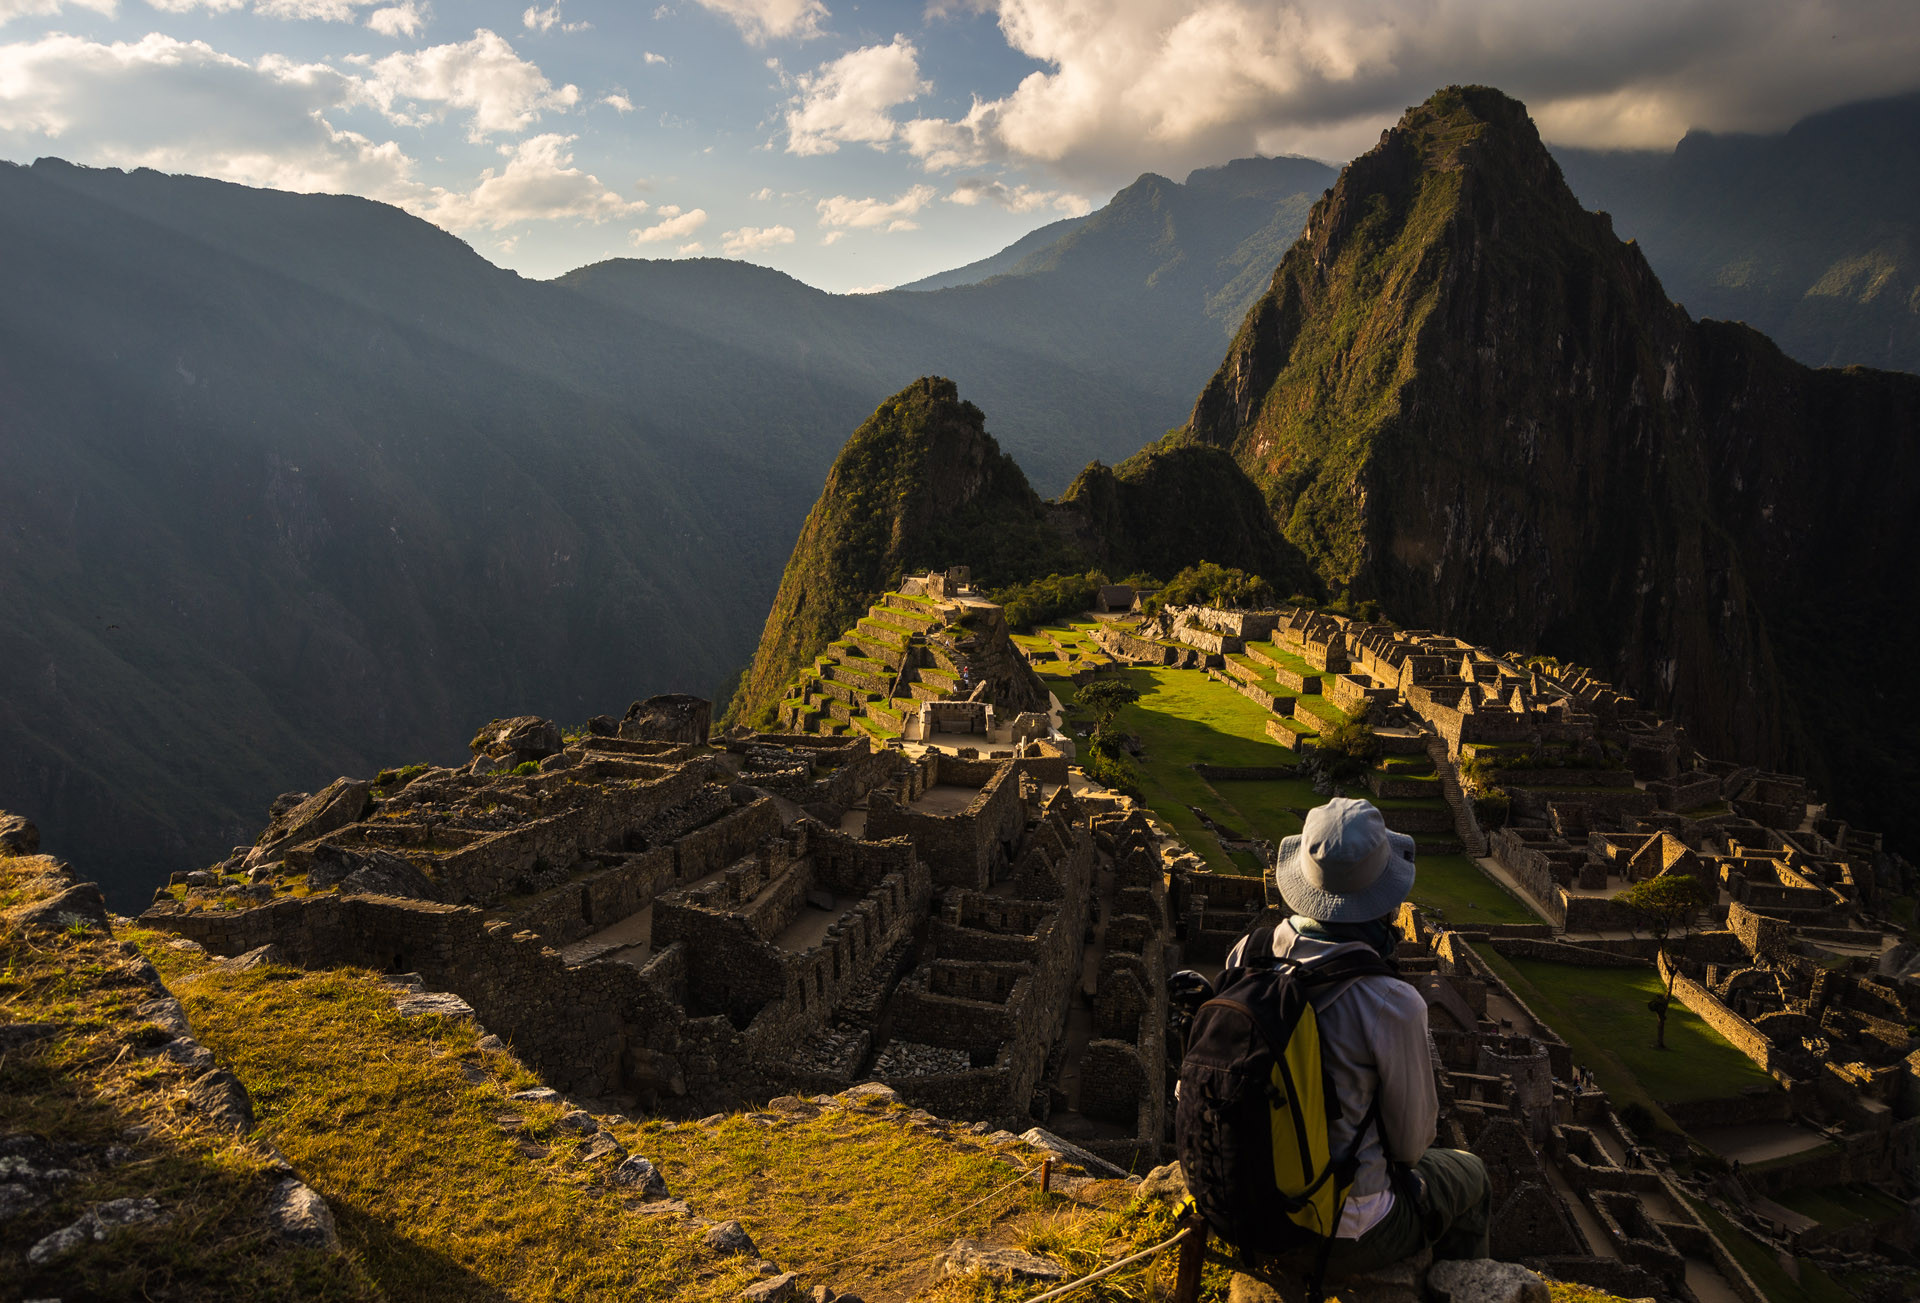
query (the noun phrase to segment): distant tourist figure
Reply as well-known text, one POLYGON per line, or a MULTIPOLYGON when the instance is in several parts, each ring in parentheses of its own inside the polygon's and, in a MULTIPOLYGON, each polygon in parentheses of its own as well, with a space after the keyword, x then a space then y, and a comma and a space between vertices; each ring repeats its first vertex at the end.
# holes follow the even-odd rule
POLYGON ((1276 858, 1276 882, 1294 914, 1276 929, 1259 929, 1229 954, 1217 999, 1198 974, 1175 975, 1174 994, 1196 1005, 1181 1072, 1175 1142, 1201 1215, 1249 1267, 1233 1280, 1233 1303, 1271 1303, 1275 1292, 1259 1278, 1277 1270, 1308 1277, 1308 1298, 1319 1298, 1322 1282, 1373 1270, 1432 1247, 1436 1258, 1488 1257, 1491 1192, 1483 1162, 1472 1153, 1433 1147, 1439 1111, 1424 998, 1391 967, 1399 936, 1393 920, 1415 877, 1414 840, 1388 831, 1380 812, 1366 800, 1340 798, 1309 811, 1301 835, 1284 838, 1276 858), (1242 1083, 1272 1066, 1274 1089, 1236 1098, 1242 1083), (1296 1132, 1308 1138, 1307 1152, 1282 1160, 1296 1132), (1270 1058, 1285 1067, 1260 1060, 1260 1045, 1274 1046, 1270 1058), (1248 1155, 1272 1152, 1264 1167, 1248 1155), (1320 1102, 1322 1079, 1332 1097, 1320 1102))

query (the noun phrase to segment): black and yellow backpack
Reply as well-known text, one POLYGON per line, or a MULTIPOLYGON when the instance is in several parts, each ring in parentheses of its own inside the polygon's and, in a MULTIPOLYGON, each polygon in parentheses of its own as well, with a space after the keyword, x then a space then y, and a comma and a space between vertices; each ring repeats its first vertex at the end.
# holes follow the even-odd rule
POLYGON ((1358 1166, 1358 1149, 1378 1119, 1378 1099, 1373 1100, 1347 1154, 1332 1155, 1328 1123, 1339 1108, 1322 1055, 1316 1015, 1308 997, 1311 988, 1394 971, 1374 950, 1358 944, 1308 963, 1272 956, 1273 929, 1261 927, 1244 942, 1241 964, 1222 973, 1216 992, 1194 1012, 1181 1064, 1175 1119, 1175 1147, 1191 1198, 1212 1232, 1242 1254, 1294 1258, 1311 1251, 1316 1258, 1309 1293, 1319 1296, 1327 1254, 1358 1166))

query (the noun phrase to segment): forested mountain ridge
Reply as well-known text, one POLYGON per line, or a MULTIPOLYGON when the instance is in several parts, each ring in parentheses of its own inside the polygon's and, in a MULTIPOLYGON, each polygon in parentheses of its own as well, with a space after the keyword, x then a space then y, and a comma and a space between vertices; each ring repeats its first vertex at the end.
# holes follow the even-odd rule
POLYGON ((1605 215, 1582 210, 1519 104, 1490 89, 1454 87, 1414 109, 1321 200, 1196 404, 1185 437, 1228 451, 1264 494, 1281 532, 1307 555, 1328 588, 1375 601, 1399 623, 1594 665, 1646 703, 1687 723, 1701 749, 1808 774, 1847 809, 1912 824, 1898 795, 1917 777, 1902 730, 1920 704, 1899 660, 1920 629, 1920 614, 1906 601, 1920 525, 1910 506, 1920 478, 1920 376, 1860 369, 1810 371, 1747 326, 1693 320, 1669 299, 1637 246, 1619 241, 1605 215))

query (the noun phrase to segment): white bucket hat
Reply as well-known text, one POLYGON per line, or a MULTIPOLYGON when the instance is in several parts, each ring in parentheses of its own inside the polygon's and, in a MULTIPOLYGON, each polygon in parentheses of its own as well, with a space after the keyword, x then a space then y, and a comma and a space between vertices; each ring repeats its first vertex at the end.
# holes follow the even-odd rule
POLYGON ((1367 922, 1390 914, 1406 897, 1415 877, 1415 842, 1410 836, 1389 831, 1379 810, 1364 799, 1337 798, 1307 812, 1302 834, 1284 838, 1276 855, 1275 880, 1292 911, 1323 922, 1367 922))

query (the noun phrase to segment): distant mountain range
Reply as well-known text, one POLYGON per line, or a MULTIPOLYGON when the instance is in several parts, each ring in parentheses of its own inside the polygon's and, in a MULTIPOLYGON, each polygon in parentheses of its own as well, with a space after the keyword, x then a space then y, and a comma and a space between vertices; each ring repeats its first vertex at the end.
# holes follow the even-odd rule
POLYGON ((1784 133, 1765 135, 1688 134, 1672 152, 1599 152, 1562 148, 1554 151, 1573 190, 1588 207, 1609 211, 1618 234, 1638 241, 1669 296, 1695 316, 1743 321, 1773 338, 1791 356, 1812 366, 1861 365, 1920 372, 1920 93, 1853 105, 1809 117, 1784 133))
MULTIPOLYGON (((884 295, 830 296, 768 269, 717 260, 604 262, 543 283, 493 267, 457 239, 391 208, 359 199, 259 191, 202 179, 38 163, 0 173, 0 593, 0 805, 35 816, 53 848, 100 873, 125 908, 165 871, 205 863, 242 838, 275 792, 415 758, 450 759, 484 718, 530 711, 574 721, 660 689, 720 693, 753 652, 795 535, 845 435, 916 375, 950 376, 1042 494, 1059 494, 1089 462, 1119 463, 1180 424, 1335 171, 1310 160, 1267 158, 1199 171, 1182 183, 1147 174, 1095 213, 1040 230, 992 258, 884 295)), ((1142 508, 1174 484, 1185 501, 1217 480, 1217 462, 1165 447, 1118 476, 1090 467, 1074 497, 1083 545, 1132 570, 1145 552, 1194 547, 1194 521, 1142 508), (1124 516, 1142 523, 1124 538, 1103 527, 1124 516)), ((1646 250, 1664 275, 1657 229, 1708 230, 1714 220, 1682 179, 1697 147, 1669 158, 1579 156, 1568 169, 1583 197, 1645 227, 1646 250)), ((1782 221, 1780 266, 1825 267, 1896 245, 1914 208, 1862 182, 1826 265, 1812 218, 1782 221)), ((1891 251, 1875 291, 1828 297, 1898 343, 1887 292, 1907 267, 1891 251)), ((1820 162, 1819 149, 1738 147, 1746 178, 1820 162)), ((1881 166, 1912 177, 1913 135, 1878 139, 1881 166)), ((1770 276, 1749 315, 1792 297, 1797 271, 1770 276)), ((1243 556, 1273 555, 1274 537, 1247 529, 1243 556)), ((1875 121, 1913 108, 1904 102, 1860 109, 1875 121)), ((1797 215, 1818 210, 1785 178, 1797 215)), ((1755 266, 1775 256, 1757 228, 1755 266)))
POLYGON ((531 711, 576 721, 656 690, 719 693, 752 652, 797 529, 845 433, 911 377, 939 369, 991 406, 994 432, 1055 490, 1093 458, 1120 460, 1174 424, 1332 171, 1300 160, 1262 160, 1199 173, 1190 185, 1144 176, 1019 275, 937 291, 834 297, 767 269, 719 260, 604 263, 539 283, 489 265, 458 239, 392 208, 351 197, 288 195, 189 177, 84 169, 49 159, 0 174, 0 592, 0 806, 32 813, 56 849, 103 875, 123 907, 168 870, 199 865, 241 839, 276 792, 415 758, 451 759, 485 718, 531 711))

